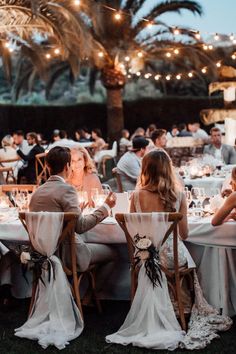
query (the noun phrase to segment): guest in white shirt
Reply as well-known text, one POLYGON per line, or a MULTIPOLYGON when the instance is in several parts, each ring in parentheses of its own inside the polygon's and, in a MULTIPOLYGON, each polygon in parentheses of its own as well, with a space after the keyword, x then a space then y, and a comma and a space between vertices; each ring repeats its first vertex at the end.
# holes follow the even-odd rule
POLYGON ((13 135, 14 143, 18 149, 19 148, 26 156, 29 153, 32 147, 33 146, 29 146, 28 142, 24 138, 24 132, 22 130, 18 130, 13 133, 13 135))
POLYGON ((75 140, 69 139, 68 140, 67 134, 65 130, 60 130, 59 133, 59 139, 57 139, 51 144, 48 147, 49 150, 57 146, 71 148, 73 148, 80 145, 79 143, 74 141, 75 140))
POLYGON ((124 190, 131 190, 135 189, 136 183, 141 170, 141 160, 145 153, 148 145, 149 141, 143 137, 135 137, 132 142, 132 149, 124 154, 120 159, 117 165, 117 172, 121 175, 121 179, 122 185, 124 190))
POLYGON ((197 122, 192 123, 188 124, 188 129, 192 134, 193 138, 198 139, 202 139, 204 141, 208 141, 209 139, 209 137, 205 130, 204 130, 200 128, 200 124, 197 122))

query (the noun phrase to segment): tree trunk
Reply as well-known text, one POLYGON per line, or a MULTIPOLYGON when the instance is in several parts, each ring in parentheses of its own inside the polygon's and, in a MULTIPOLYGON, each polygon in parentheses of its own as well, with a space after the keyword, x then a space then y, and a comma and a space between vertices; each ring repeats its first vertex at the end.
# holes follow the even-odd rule
POLYGON ((124 127, 123 105, 122 96, 122 90, 121 88, 113 89, 108 89, 107 87, 107 129, 109 142, 120 139, 120 135, 121 131, 124 127))

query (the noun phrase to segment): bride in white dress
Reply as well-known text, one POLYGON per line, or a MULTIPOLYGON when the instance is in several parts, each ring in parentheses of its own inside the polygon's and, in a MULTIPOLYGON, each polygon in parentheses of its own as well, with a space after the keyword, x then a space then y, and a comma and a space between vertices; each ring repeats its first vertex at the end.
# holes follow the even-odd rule
MULTIPOLYGON (((106 341, 110 343, 116 343, 125 345, 132 344, 136 346, 155 349, 164 349, 173 350, 179 347, 189 349, 202 349, 213 339, 217 337, 216 331, 224 331, 230 328, 232 321, 229 317, 219 315, 215 309, 207 303, 203 295, 195 272, 194 281, 195 301, 192 309, 187 333, 183 332, 176 318, 170 298, 165 275, 162 271, 161 286, 154 287, 146 273, 143 262, 139 272, 137 290, 132 305, 124 323, 117 332, 106 337, 106 341)), ((150 152, 143 158, 140 182, 140 190, 135 191, 131 200, 131 214, 126 214, 126 224, 130 234, 135 235, 138 230, 139 235, 146 235, 152 242, 156 249, 160 249, 160 257, 161 263, 173 269, 173 236, 170 237, 161 249, 160 246, 167 227, 167 222, 163 219, 155 223, 152 218, 148 221, 140 216, 139 223, 132 218, 133 213, 171 212, 178 211, 184 215, 179 224, 178 230, 179 236, 178 247, 179 257, 179 265, 187 265, 192 269, 195 265, 182 240, 188 238, 187 213, 187 207, 184 195, 177 189, 171 161, 167 153, 163 150, 156 150, 150 152)), ((163 218, 163 214, 159 214, 159 218, 163 218)))

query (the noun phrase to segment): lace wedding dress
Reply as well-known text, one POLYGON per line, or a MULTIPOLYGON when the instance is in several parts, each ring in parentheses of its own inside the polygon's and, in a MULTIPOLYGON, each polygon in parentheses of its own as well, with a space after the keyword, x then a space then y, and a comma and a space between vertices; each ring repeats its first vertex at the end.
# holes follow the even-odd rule
MULTIPOLYGON (((202 349, 219 335, 215 332, 228 330, 232 324, 232 320, 226 316, 220 316, 216 310, 205 301, 196 274, 194 276, 195 303, 193 305, 187 333, 182 330, 176 318, 173 306, 170 299, 166 277, 162 271, 162 277, 161 286, 154 287, 147 275, 143 264, 140 269, 138 280, 138 285, 132 305, 123 325, 117 332, 106 337, 107 342, 125 345, 132 344, 136 346, 155 349, 162 349, 173 350, 179 347, 189 349, 202 349)), ((168 222, 164 213, 148 213, 146 214, 133 213, 125 215, 126 225, 131 236, 140 235, 145 235, 153 242, 151 243, 159 250, 163 238, 168 227, 168 222)), ((191 260, 186 252, 184 244, 179 239, 180 257, 180 263, 190 266, 191 260)), ((161 262, 164 255, 169 257, 168 264, 173 263, 173 251, 170 240, 168 243, 161 251, 161 262)), ((181 203, 177 202, 177 211, 181 203)), ((139 207, 135 206, 137 211, 141 211, 139 207)))

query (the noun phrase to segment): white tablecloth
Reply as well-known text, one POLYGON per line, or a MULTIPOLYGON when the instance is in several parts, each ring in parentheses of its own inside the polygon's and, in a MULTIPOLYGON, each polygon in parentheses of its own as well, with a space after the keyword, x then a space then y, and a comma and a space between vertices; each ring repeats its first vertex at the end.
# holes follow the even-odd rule
POLYGON ((211 191, 211 189, 216 189, 217 187, 220 191, 221 190, 225 177, 214 177, 210 176, 212 177, 205 177, 192 179, 188 178, 185 178, 184 181, 185 185, 192 185, 192 187, 195 187, 204 188, 207 195, 210 195, 211 191))
MULTIPOLYGON (((189 218, 189 235, 186 244, 197 266, 199 279, 205 296, 208 302, 225 313, 231 315, 236 315, 236 223, 232 221, 217 227, 213 227, 210 223, 210 218, 189 218)), ((112 275, 110 274, 100 295, 101 298, 110 299, 119 299, 124 300, 129 298, 130 276, 127 250, 125 237, 121 228, 116 224, 107 224, 101 223, 89 231, 80 236, 87 242, 96 243, 116 244, 118 255, 118 261, 112 275)), ((27 235, 19 220, 11 223, 0 223, 0 241, 20 241, 24 242, 28 240, 27 235)), ((22 285, 17 297, 22 297, 22 285)), ((17 288, 14 295, 17 296, 17 288)), ((29 288, 28 293, 24 296, 29 296, 29 288)))

